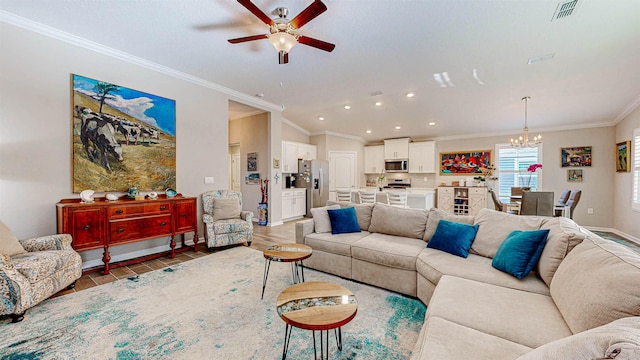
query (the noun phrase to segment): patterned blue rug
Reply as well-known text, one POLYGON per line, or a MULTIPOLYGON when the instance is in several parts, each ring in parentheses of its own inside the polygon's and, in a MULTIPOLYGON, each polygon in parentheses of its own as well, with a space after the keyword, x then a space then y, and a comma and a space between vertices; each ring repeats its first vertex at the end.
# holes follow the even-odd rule
MULTIPOLYGON (((291 285, 291 269, 288 263, 272 263, 264 300, 260 300, 264 260, 261 252, 245 247, 236 247, 174 266, 46 301, 28 311, 24 321, 12 325, 8 319, 0 321, 0 359, 279 359, 282 355, 285 325, 275 310, 275 301, 280 291, 291 285)), ((358 312, 356 318, 342 328, 343 350, 338 353, 333 336, 329 346, 332 359, 408 359, 423 323, 426 308, 419 300, 305 268, 306 281, 332 281, 349 289, 357 296, 358 312)), ((312 332, 293 328, 288 354, 288 359, 313 359, 312 332)))

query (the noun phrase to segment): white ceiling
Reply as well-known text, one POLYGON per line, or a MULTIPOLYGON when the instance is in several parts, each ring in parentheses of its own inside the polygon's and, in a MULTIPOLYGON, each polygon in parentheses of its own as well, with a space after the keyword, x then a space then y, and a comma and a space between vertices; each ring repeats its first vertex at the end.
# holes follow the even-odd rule
MULTIPOLYGON (((276 50, 265 40, 232 45, 226 39, 266 33, 269 28, 234 0, 64 0, 1 0, 0 10, 27 19, 177 70, 249 95, 264 94, 262 99, 285 108, 284 117, 312 133, 331 131, 360 137, 368 141, 405 136, 427 139, 490 134, 514 134, 521 131, 524 119, 523 96, 529 96, 529 126, 532 132, 614 124, 640 104, 640 0, 581 0, 574 14, 564 19, 551 21, 559 2, 544 0, 324 0, 328 10, 302 28, 300 34, 337 44, 332 54, 302 44, 292 48, 287 65, 278 65, 276 50), (433 75, 447 72, 453 86, 441 87, 433 75), (530 65, 527 59, 554 53, 553 59, 530 65), (416 94, 411 100, 403 95, 410 91, 416 94), (370 96, 379 90, 383 95, 370 96)), ((253 0, 268 15, 278 6, 289 7, 291 19, 310 4, 312 0, 253 0)))

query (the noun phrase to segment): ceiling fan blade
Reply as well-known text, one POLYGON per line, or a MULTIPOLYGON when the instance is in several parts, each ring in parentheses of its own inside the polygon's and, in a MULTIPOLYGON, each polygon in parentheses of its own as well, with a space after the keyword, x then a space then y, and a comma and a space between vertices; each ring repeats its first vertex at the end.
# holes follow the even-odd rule
POLYGON ((328 9, 325 4, 318 0, 315 1, 294 18, 290 22, 291 25, 298 29, 305 25, 305 24, 309 22, 322 13, 328 9))
POLYGON ((302 44, 310 46, 329 52, 333 51, 336 45, 316 39, 300 35, 298 38, 298 42, 302 44))
POLYGON ((256 35, 238 38, 230 39, 227 41, 233 44, 234 44, 251 41, 263 39, 267 39, 269 35, 263 34, 261 35, 256 35))
POLYGON ((253 14, 266 24, 270 26, 274 25, 274 21, 254 4, 249 0, 239 0, 237 1, 253 14))

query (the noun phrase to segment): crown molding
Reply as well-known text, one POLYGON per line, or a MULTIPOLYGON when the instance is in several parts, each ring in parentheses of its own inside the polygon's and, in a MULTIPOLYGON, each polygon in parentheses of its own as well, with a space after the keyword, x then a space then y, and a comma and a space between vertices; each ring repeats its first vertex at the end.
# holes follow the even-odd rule
POLYGON ((303 128, 289 120, 283 117, 281 119, 282 123, 283 123, 289 126, 306 135, 306 136, 310 136, 311 134, 309 131, 303 128))
POLYGON ((223 86, 197 77, 141 58, 71 34, 54 28, 25 18, 0 9, 0 21, 12 25, 58 40, 101 54, 146 68, 157 72, 166 75, 223 93, 246 104, 262 108, 269 111, 282 112, 281 106, 271 103, 223 86))
POLYGON ((619 122, 623 120, 640 105, 640 95, 639 95, 633 100, 632 100, 630 104, 613 120, 611 124, 616 126, 619 122))
POLYGON ((326 130, 328 131, 322 131, 314 133, 311 133, 310 136, 325 135, 340 137, 348 139, 357 141, 363 144, 364 144, 368 143, 364 139, 358 136, 355 136, 336 132, 330 131, 326 130))

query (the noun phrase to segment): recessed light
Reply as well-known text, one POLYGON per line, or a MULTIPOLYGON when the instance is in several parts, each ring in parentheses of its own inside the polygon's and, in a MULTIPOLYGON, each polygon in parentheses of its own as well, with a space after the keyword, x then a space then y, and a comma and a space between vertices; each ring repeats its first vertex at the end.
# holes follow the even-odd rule
POLYGON ((428 124, 429 126, 433 126, 437 124, 434 122, 429 122, 428 124))
POLYGON ((344 109, 349 110, 351 107, 349 105, 345 105, 344 108, 344 109))
POLYGON ((322 121, 326 119, 323 117, 318 117, 318 120, 322 121))
POLYGON ((408 92, 410 93, 406 93, 406 97, 411 98, 415 96, 416 95, 412 92, 408 92))
POLYGON ((372 133, 372 131, 370 130, 366 130, 367 135, 368 134, 372 133))
POLYGON ((382 102, 376 102, 375 105, 377 106, 381 106, 382 104, 382 102))
POLYGON ((397 130, 401 129, 401 126, 395 126, 396 131, 397 130))

